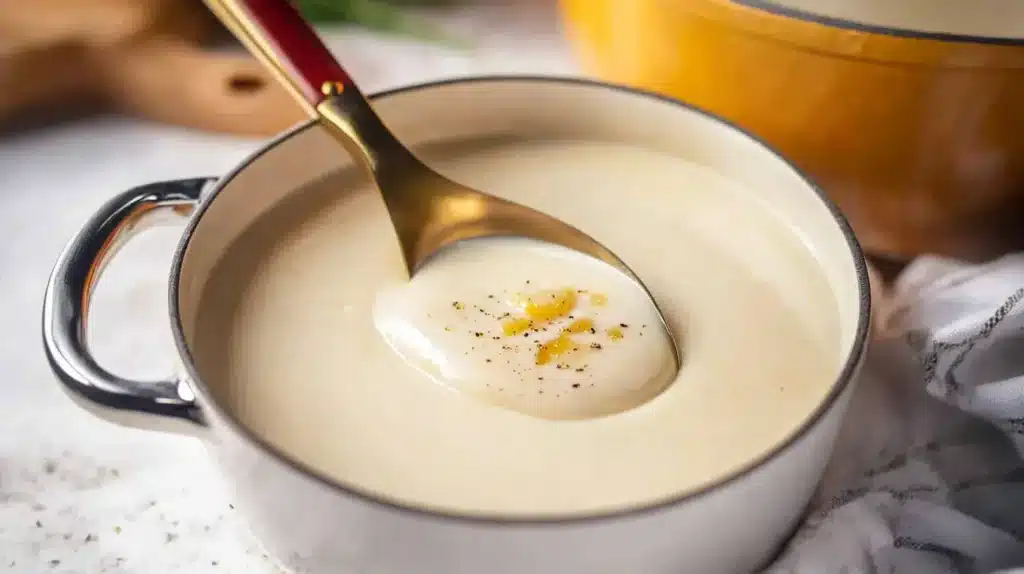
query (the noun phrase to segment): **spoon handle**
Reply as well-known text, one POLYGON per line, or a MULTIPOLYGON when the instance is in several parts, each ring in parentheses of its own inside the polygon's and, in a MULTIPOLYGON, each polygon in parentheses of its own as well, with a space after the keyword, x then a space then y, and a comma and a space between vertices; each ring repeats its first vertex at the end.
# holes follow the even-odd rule
POLYGON ((333 56, 310 25, 288 0, 205 0, 209 7, 252 53, 265 63, 291 91, 312 118, 317 116, 316 107, 327 98, 326 92, 328 87, 335 93, 354 86, 349 75, 333 56))

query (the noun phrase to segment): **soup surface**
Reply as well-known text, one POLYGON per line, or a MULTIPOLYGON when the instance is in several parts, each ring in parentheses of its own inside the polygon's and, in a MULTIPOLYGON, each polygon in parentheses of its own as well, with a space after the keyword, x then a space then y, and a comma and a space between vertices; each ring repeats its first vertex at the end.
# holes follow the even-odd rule
POLYGON ((387 214, 376 192, 346 171, 294 194, 252 225, 232 246, 213 273, 202 299, 194 353, 198 369, 219 401, 257 434, 294 458, 352 488, 401 503, 462 514, 520 516, 566 516, 650 504, 702 487, 760 456, 791 434, 826 396, 840 368, 836 301, 809 248, 758 196, 713 171, 660 152, 605 142, 478 141, 421 149, 423 158, 454 179, 545 211, 585 230, 621 256, 652 290, 682 346, 683 367, 671 382, 663 377, 670 360, 656 316, 624 276, 559 249, 518 240, 479 240, 448 250, 408 284, 387 214))

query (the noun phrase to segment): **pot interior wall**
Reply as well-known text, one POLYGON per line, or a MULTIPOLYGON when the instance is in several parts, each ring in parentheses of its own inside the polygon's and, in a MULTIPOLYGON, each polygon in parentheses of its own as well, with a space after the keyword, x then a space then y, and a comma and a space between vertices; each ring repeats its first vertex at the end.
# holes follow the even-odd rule
MULTIPOLYGON (((861 295, 868 288, 850 244, 826 204, 788 164, 760 144, 708 116, 671 101, 592 83, 530 79, 497 79, 450 83, 409 89, 377 98, 376 109, 402 140, 416 147, 434 143, 501 137, 624 142, 668 152, 709 167, 758 192, 768 207, 789 221, 812 250, 826 279, 834 289, 839 328, 836 355, 846 357, 854 344, 862 320, 861 295)), ((216 264, 237 237, 258 218, 295 191, 352 165, 345 152, 318 127, 306 126, 285 137, 226 179, 195 225, 180 264, 178 305, 186 346, 194 346, 201 296, 216 264)), ((685 262, 666 261, 666 265, 678 265, 684 273, 685 262)), ((344 177, 361 177, 356 172, 344 177)), ((722 222, 726 234, 728 222, 722 222)))
POLYGON ((743 4, 775 10, 781 9, 800 17, 822 20, 833 20, 840 25, 858 26, 887 29, 909 34, 937 34, 992 39, 1024 39, 1021 22, 1024 22, 1024 3, 1016 0, 768 0, 737 0, 743 4))

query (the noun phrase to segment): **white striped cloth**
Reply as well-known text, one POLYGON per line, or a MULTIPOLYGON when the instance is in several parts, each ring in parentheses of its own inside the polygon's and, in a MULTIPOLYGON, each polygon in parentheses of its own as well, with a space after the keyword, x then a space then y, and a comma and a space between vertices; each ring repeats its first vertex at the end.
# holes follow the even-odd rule
POLYGON ((775 564, 767 569, 768 574, 956 574, 1024 573, 1024 271, 1024 255, 1014 255, 980 266, 967 266, 945 259, 921 258, 909 266, 898 279, 876 316, 879 332, 829 468, 806 521, 775 564))

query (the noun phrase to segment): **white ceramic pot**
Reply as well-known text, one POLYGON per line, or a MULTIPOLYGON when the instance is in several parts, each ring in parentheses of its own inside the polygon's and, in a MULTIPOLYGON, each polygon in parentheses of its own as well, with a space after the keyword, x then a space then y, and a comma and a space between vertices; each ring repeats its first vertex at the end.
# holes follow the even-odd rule
POLYGON ((839 314, 837 341, 844 354, 842 369, 824 400, 783 443, 701 491, 684 493, 671 502, 602 515, 556 520, 505 520, 446 515, 394 504, 363 495, 313 470, 255 436, 210 391, 218 382, 200 379, 191 361, 199 299, 213 267, 230 243, 257 217, 290 193, 348 165, 348 158, 316 124, 301 125, 268 144, 223 178, 162 182, 127 191, 103 206, 61 254, 47 287, 44 306, 44 340, 50 363, 72 398, 108 420, 148 428, 159 427, 198 435, 204 439, 255 533, 285 567, 298 573, 439 574, 660 574, 748 572, 770 560, 798 522, 826 464, 865 351, 870 315, 869 281, 860 248, 841 214, 808 180, 764 144, 723 121, 679 102, 642 92, 587 81, 532 78, 483 78, 415 86, 375 96, 375 107, 401 139, 414 145, 459 138, 500 135, 616 141, 659 148, 717 169, 764 196, 817 251, 822 272, 835 292, 835 307, 821 312, 839 314), (188 223, 174 259, 169 288, 170 317, 183 375, 156 382, 131 381, 110 374, 92 359, 85 344, 84 327, 91 289, 116 247, 151 216, 169 213, 183 216, 188 223))

